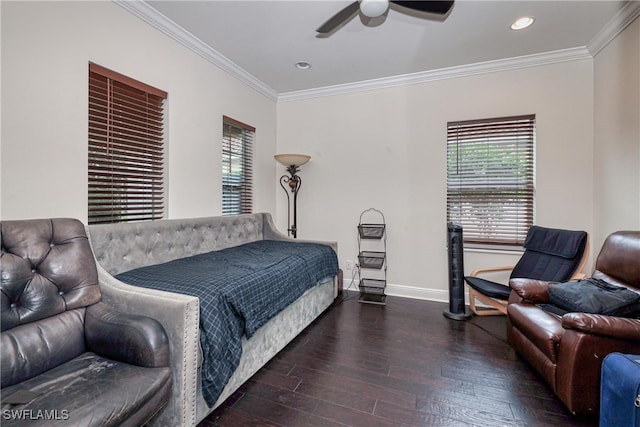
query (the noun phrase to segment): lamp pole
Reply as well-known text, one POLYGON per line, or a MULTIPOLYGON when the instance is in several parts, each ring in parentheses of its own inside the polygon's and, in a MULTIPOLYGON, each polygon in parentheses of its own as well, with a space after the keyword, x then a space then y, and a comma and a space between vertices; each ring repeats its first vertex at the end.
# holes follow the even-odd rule
POLYGON ((289 175, 284 175, 280 177, 280 184, 284 191, 287 197, 288 215, 287 223, 289 227, 287 230, 289 235, 297 239, 297 195, 302 183, 301 177, 296 174, 299 170, 297 165, 290 165, 286 167, 289 175), (293 196, 293 222, 291 222, 291 198, 289 192, 291 192, 293 196), (289 190, 286 189, 288 185, 289 190))
POLYGON ((297 175, 300 166, 305 164, 310 160, 311 156, 300 154, 278 154, 274 156, 276 161, 285 166, 289 175, 283 175, 279 181, 287 197, 287 213, 288 235, 297 238, 297 196, 302 182, 301 178, 297 175), (293 194, 293 222, 291 222, 291 197, 289 193, 293 194))

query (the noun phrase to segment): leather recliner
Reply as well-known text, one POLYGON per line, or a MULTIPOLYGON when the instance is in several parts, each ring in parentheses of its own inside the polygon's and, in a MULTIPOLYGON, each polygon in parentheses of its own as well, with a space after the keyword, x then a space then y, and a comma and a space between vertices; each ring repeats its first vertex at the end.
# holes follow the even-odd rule
MULTIPOLYGON (((546 381, 571 413, 578 415, 596 415, 599 410, 600 380, 601 364, 606 355, 613 352, 640 354, 640 319, 627 318, 581 313, 568 313, 561 316, 546 311, 535 304, 545 304, 550 302, 548 290, 553 283, 528 279, 512 279, 509 283, 512 290, 507 309, 507 327, 509 343, 546 381)), ((640 293, 640 231, 620 231, 612 234, 606 239, 598 256, 592 277, 614 284, 621 285, 640 293)))
POLYGON ((165 406, 169 398, 171 383, 168 341, 164 330, 158 322, 148 317, 119 313, 102 303, 95 260, 82 223, 73 219, 0 221, 2 248, 0 263, 1 285, 1 350, 2 424, 109 426, 137 426, 145 424, 165 406))

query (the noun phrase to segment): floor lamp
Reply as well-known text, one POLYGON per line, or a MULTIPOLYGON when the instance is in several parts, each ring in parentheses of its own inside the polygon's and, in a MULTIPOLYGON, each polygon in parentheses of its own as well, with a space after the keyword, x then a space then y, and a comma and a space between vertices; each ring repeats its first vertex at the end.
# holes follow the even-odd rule
POLYGON ((273 157, 281 164, 285 166, 289 175, 285 175, 281 176, 279 181, 287 197, 287 212, 288 234, 294 238, 297 238, 297 198, 298 192, 301 186, 301 179, 297 174, 300 166, 306 163, 310 160, 310 156, 298 154, 278 154, 273 157), (291 222, 291 207, 293 208, 293 222, 291 222), (291 201, 290 192, 293 194, 293 205, 291 206, 291 201), (289 190, 286 189, 288 185, 289 190))

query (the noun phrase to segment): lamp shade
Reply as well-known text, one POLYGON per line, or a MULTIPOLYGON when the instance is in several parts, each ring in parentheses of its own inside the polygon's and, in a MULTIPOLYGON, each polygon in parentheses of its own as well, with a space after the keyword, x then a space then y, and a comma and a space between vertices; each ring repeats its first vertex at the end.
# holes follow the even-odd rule
POLYGON ((273 157, 280 163, 285 166, 300 166, 308 162, 311 157, 307 155, 297 154, 278 154, 273 157))

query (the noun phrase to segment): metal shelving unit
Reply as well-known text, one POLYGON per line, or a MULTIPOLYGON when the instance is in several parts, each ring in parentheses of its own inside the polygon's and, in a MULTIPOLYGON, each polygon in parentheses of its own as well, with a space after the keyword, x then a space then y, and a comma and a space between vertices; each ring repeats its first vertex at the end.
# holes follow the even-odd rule
POLYGON ((385 289, 387 281, 386 233, 386 225, 384 216, 382 212, 374 208, 370 208, 361 213, 358 227, 358 237, 359 287, 360 293, 359 302, 382 305, 386 305, 386 298, 385 289), (368 220, 371 222, 363 222, 363 218, 368 220))

